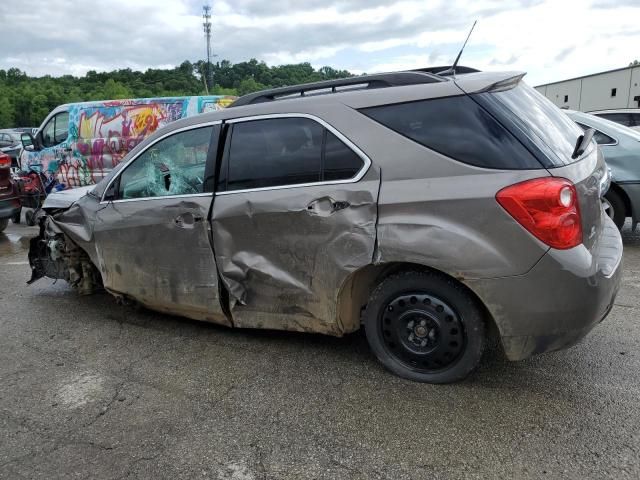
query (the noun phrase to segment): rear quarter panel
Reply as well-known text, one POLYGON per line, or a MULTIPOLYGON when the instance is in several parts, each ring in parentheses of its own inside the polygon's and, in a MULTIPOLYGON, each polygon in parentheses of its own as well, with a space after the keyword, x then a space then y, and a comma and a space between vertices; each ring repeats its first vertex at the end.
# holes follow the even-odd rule
POLYGON ((525 273, 541 258, 548 248, 525 230, 496 202, 495 195, 501 188, 526 180, 550 175, 545 169, 529 170, 497 170, 475 167, 456 161, 420 145, 352 110, 359 118, 345 119, 353 126, 347 130, 351 138, 380 168, 382 180, 378 204, 377 247, 375 263, 410 262, 435 268, 459 279, 498 277, 525 273))

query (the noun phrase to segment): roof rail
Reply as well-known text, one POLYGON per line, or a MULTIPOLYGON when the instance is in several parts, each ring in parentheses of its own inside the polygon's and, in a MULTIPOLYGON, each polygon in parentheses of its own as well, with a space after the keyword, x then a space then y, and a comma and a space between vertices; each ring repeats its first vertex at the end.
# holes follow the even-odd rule
POLYGON ((311 96, 358 89, 371 89, 420 84, 436 83, 445 81, 431 72, 417 70, 412 71, 385 73, 359 76, 297 85, 270 89, 244 95, 231 104, 227 108, 274 101, 287 98, 311 96))
MULTIPOLYGON (((422 72, 429 73, 437 75, 445 76, 449 76, 453 75, 452 66, 440 66, 436 67, 429 67, 410 70, 416 72, 422 72)), ((471 67, 461 66, 456 66, 455 71, 456 74, 464 74, 469 73, 480 72, 480 70, 471 67)))

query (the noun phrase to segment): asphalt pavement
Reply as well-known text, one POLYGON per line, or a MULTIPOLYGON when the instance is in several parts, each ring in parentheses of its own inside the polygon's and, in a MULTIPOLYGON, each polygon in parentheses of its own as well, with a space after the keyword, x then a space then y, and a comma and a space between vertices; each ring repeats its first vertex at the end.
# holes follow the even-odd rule
POLYGON ((30 272, 26 257, 28 238, 36 229, 12 224, 0 237, 0 479, 125 479, 301 479, 616 478, 640 479, 640 234, 625 230, 624 284, 611 314, 579 346, 512 364, 495 351, 486 355, 479 370, 463 383, 441 386, 413 383, 394 376, 383 369, 369 352, 364 335, 357 333, 340 339, 316 335, 229 329, 116 304, 108 293, 80 297, 64 281, 41 280, 29 287, 25 284, 30 272))

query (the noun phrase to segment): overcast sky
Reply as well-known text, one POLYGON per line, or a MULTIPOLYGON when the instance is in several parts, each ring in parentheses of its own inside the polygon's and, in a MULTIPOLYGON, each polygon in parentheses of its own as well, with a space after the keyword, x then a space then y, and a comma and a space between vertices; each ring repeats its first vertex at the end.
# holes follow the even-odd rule
POLYGON ((356 72, 376 72, 452 63, 474 19, 478 19, 478 24, 460 63, 485 70, 519 70, 528 72, 526 79, 533 85, 625 66, 634 59, 640 59, 640 0, 426 0, 414 1, 372 0, 194 0, 2 0, 0 11, 0 68, 17 67, 32 75, 84 74, 88 70, 109 70, 128 67, 139 70, 177 65, 186 59, 193 61, 203 58, 205 52, 201 14, 202 3, 213 4, 213 48, 218 57, 237 62, 254 57, 271 65, 295 62, 308 62, 317 67, 327 65, 356 72))

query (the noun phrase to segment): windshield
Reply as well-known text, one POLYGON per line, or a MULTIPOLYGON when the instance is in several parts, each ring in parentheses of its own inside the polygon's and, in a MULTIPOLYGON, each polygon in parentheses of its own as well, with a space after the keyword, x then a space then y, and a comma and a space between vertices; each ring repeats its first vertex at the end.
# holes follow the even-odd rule
POLYGON ((504 105, 512 114, 520 119, 524 124, 520 126, 531 139, 545 152, 554 166, 561 166, 569 164, 576 160, 571 158, 578 138, 584 132, 550 101, 534 89, 521 81, 517 86, 509 90, 491 93, 489 94, 504 105))

